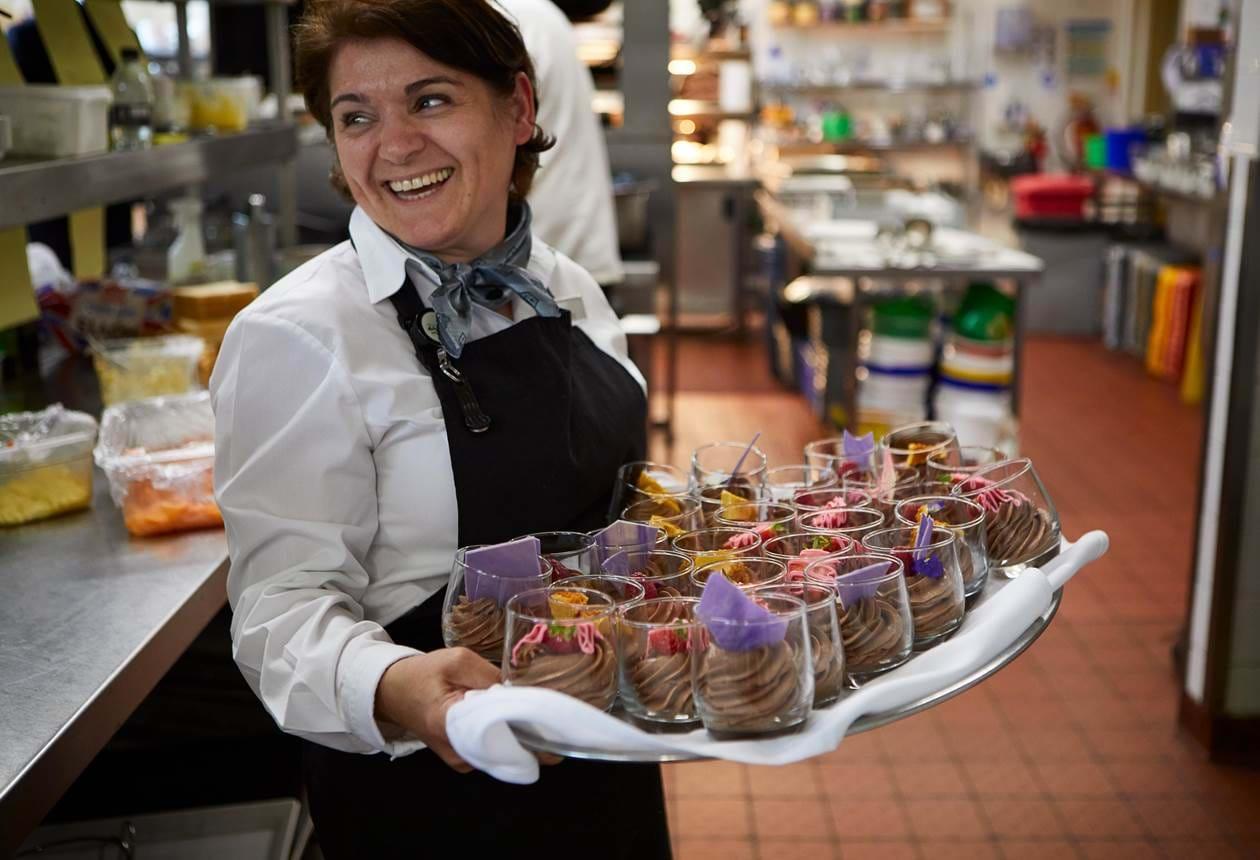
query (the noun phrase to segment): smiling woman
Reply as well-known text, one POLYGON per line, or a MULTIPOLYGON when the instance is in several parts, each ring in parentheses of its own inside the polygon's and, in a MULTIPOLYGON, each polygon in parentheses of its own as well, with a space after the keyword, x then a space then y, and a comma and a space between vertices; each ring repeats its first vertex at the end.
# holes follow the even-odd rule
POLYGON ((338 156, 332 181, 355 202, 348 241, 314 259, 268 289, 229 328, 211 383, 216 426, 215 491, 228 529, 234 656, 255 692, 281 727, 304 738, 304 778, 319 841, 326 858, 531 855, 551 850, 540 835, 563 826, 565 844, 601 844, 603 857, 668 857, 669 844, 658 768, 569 761, 547 769, 536 786, 506 785, 471 770, 446 740, 446 711, 466 693, 499 682, 500 669, 467 649, 442 647, 442 588, 457 548, 547 531, 587 531, 604 525, 617 468, 644 457, 646 409, 641 377, 629 360, 618 322, 591 275, 532 236, 526 194, 549 138, 537 125, 533 68, 517 29, 485 0, 314 0, 298 29, 298 75, 309 108, 325 128, 338 156), (631 808, 635 827, 622 827, 631 808))

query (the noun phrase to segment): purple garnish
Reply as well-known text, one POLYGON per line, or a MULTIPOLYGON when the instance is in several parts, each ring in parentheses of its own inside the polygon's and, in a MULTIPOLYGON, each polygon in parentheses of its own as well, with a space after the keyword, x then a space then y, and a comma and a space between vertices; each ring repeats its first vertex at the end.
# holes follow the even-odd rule
POLYGON ((747 651, 781 642, 786 634, 787 620, 777 620, 774 614, 756 602, 719 572, 715 572, 706 582, 696 613, 709 631, 717 645, 726 651, 747 651))
POLYGON ((888 574, 889 566, 888 562, 878 562, 836 577, 835 583, 837 594, 842 605, 846 607, 875 597, 881 582, 888 574))

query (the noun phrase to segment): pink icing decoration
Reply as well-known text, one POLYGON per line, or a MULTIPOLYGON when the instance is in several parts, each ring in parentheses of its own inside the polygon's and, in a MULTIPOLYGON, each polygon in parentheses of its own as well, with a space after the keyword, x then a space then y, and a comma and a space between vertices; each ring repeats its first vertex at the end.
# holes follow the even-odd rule
POLYGON ((545 641, 547 632, 547 624, 540 622, 536 622, 532 629, 516 643, 512 650, 511 661, 513 665, 517 665, 518 653, 525 645, 541 644, 545 641))
POLYGON ((754 533, 740 533, 733 536, 726 541, 723 546, 724 549, 742 549, 751 547, 756 545, 758 541, 758 536, 754 533))
POLYGON ((774 537, 776 524, 767 522, 755 524, 751 527, 763 541, 768 540, 774 537))
POLYGON ((602 636, 592 623, 585 622, 578 625, 577 630, 577 642, 582 653, 589 655, 594 653, 596 640, 602 636))
MULTIPOLYGON (((831 554, 823 549, 804 549, 799 555, 789 560, 787 582, 803 582, 805 578, 805 568, 812 563, 831 554)), ((830 564, 822 564, 817 569, 820 574, 830 579, 834 579, 836 575, 836 568, 830 564)))
POLYGON ((889 494, 894 490, 896 479, 896 475, 891 452, 886 447, 883 451, 881 469, 878 481, 879 492, 881 496, 889 494))
POLYGON ((991 480, 981 477, 968 476, 960 483, 962 488, 967 494, 980 490, 973 498, 989 513, 995 513, 1005 504, 1020 504, 1030 502, 1022 492, 1002 489, 991 480))
POLYGON ((809 519, 812 526, 825 529, 834 529, 844 527, 847 523, 847 511, 840 509, 824 509, 809 519))
POLYGON ((842 508, 846 507, 846 499, 844 495, 834 497, 824 505, 824 509, 829 509, 842 508))

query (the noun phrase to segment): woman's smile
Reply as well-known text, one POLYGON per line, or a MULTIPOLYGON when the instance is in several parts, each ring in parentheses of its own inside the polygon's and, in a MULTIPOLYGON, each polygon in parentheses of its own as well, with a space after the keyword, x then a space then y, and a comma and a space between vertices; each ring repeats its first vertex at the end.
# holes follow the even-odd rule
POLYGON ((405 202, 412 202, 427 199, 437 194, 444 188, 455 172, 455 167, 444 167, 439 169, 405 178, 390 180, 383 183, 388 190, 399 200, 405 202))

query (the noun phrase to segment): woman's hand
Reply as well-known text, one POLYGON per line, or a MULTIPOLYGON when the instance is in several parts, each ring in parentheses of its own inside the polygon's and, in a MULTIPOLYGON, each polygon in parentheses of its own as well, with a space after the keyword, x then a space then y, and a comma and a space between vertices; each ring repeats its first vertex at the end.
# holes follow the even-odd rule
POLYGON ((467 648, 446 648, 398 660, 386 670, 378 683, 375 701, 375 712, 378 720, 395 724, 422 741, 448 765, 458 772, 465 773, 473 769, 453 750, 446 733, 446 714, 450 707, 462 699, 467 691, 487 688, 500 681, 500 670, 467 648))

